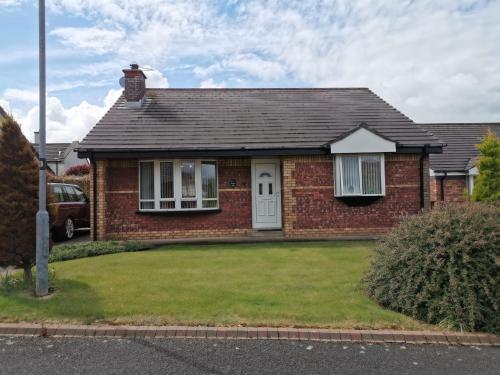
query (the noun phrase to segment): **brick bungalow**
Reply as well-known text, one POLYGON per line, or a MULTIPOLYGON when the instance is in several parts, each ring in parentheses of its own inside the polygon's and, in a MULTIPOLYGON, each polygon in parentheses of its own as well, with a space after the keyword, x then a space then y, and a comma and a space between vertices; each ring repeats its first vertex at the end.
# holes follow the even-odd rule
POLYGON ((500 133, 500 123, 435 123, 431 124, 421 124, 428 132, 432 134, 442 141, 446 146, 441 154, 434 154, 430 155, 430 168, 431 200, 432 204, 439 202, 465 202, 472 193, 475 179, 479 173, 476 164, 479 153, 476 147, 487 133, 489 128, 493 132, 498 136, 500 133))
POLYGON ((429 154, 443 151, 441 142, 366 88, 310 89, 145 89, 145 76, 136 64, 124 70, 124 93, 81 143, 78 149, 78 157, 89 157, 91 164, 92 239, 241 238, 269 233, 286 238, 327 238, 373 236, 385 232, 399 221, 402 215, 415 214, 430 204, 429 179, 429 154))

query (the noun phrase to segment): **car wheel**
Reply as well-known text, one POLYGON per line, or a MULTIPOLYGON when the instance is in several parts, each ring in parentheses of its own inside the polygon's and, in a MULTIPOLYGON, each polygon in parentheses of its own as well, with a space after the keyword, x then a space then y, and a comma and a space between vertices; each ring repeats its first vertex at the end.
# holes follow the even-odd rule
POLYGON ((68 217, 65 221, 64 226, 64 238, 67 240, 73 239, 75 231, 75 226, 72 218, 68 217))

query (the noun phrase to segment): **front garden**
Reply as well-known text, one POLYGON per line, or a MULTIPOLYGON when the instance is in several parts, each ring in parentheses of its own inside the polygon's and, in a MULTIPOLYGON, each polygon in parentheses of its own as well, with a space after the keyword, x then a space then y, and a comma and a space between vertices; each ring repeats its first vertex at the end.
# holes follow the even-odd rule
POLYGON ((97 322, 147 324, 232 325, 259 325, 345 328, 388 328, 419 329, 424 328, 423 324, 401 314, 383 309, 368 297, 359 282, 369 267, 374 242, 296 242, 292 243, 204 245, 172 245, 141 252, 130 252, 52 263, 55 275, 55 294, 45 299, 35 299, 29 291, 14 288, 0 293, 0 321, 66 321, 88 323, 97 322))

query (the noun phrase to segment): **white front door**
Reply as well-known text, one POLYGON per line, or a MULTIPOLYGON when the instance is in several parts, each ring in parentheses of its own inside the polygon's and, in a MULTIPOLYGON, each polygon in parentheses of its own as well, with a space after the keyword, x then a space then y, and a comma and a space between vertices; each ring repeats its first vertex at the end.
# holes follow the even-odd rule
POLYGON ((279 229, 282 227, 281 218, 281 186, 280 181, 281 177, 280 168, 280 159, 252 159, 252 179, 253 201, 253 228, 258 229, 279 229))

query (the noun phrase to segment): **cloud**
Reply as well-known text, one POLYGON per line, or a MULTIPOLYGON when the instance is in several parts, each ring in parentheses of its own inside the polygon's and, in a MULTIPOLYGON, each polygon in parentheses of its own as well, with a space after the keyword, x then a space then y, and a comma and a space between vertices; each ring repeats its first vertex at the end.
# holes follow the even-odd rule
POLYGON ((50 30, 50 35, 56 36, 62 44, 71 47, 75 47, 90 53, 103 54, 116 50, 116 48, 120 46, 125 36, 124 31, 119 29, 106 29, 94 27, 64 27, 62 28, 57 28, 51 31, 50 30))
POLYGON ((7 100, 0 98, 0 107, 1 107, 8 113, 12 112, 11 111, 10 104, 7 100))
MULTIPOLYGON (((65 108, 59 99, 55 97, 49 97, 47 100, 47 118, 46 122, 47 130, 47 142, 69 142, 75 140, 81 139, 100 118, 104 113, 104 108, 94 105, 89 104, 88 102, 84 101, 77 106, 65 108)), ((36 106, 31 109, 22 117, 16 117, 20 123, 24 134, 31 140, 33 140, 33 133, 39 129, 39 107, 36 106)))
MULTIPOLYGON (((74 140, 81 140, 100 119, 117 99, 121 95, 122 90, 111 89, 106 96, 102 106, 90 104, 86 101, 81 102, 79 105, 66 108, 58 97, 48 96, 46 102, 46 108, 47 118, 46 122, 47 130, 47 142, 70 142, 74 140)), ((33 133, 39 129, 39 106, 37 104, 25 112, 17 110, 12 111, 15 118, 21 125, 22 130, 27 138, 33 141, 33 133)), ((10 102, 5 99, 0 99, 0 104, 9 112, 12 107, 10 102)))
POLYGON ((26 103, 34 103, 38 102, 38 93, 34 90, 26 90, 11 88, 5 90, 2 97, 6 101, 18 101, 26 103))
MULTIPOLYGON (((100 69, 87 65, 87 76, 119 79, 118 70, 133 59, 141 65, 164 66, 195 64, 194 74, 206 85, 216 84, 212 77, 231 84, 241 77, 254 86, 276 83, 298 82, 304 86, 368 86, 389 102, 417 121, 500 121, 500 47, 500 1, 474 0, 422 0, 416 1, 318 0, 261 0, 214 2, 210 0, 186 0, 181 2, 172 0, 48 0, 48 6, 51 11, 78 17, 100 27, 69 27, 56 29, 50 34, 64 46, 87 54, 98 53, 105 57, 100 69)), ((76 67, 73 74, 84 74, 76 67)), ((148 85, 156 79, 151 76, 148 85)))
POLYGON ((119 89, 110 89, 104 100, 104 106, 106 110, 110 108, 115 103, 122 93, 123 90, 119 89))
POLYGON ((211 78, 209 78, 209 79, 201 81, 200 86, 200 88, 222 88, 226 87, 226 86, 225 82, 217 83, 211 78))
MULTIPOLYGON (((78 87, 98 87, 110 84, 105 81, 71 81, 67 80, 61 84, 53 84, 48 87, 48 94, 46 102, 47 122, 47 136, 48 142, 69 142, 73 140, 81 140, 115 102, 122 93, 122 89, 111 89, 107 92, 102 105, 94 105, 85 100, 75 106, 65 107, 62 101, 56 96, 50 94, 53 92, 71 89, 78 87)), ((0 104, 7 112, 11 112, 21 124, 23 132, 29 139, 33 139, 33 132, 39 129, 39 120, 38 93, 35 89, 25 90, 13 88, 7 88, 0 98, 0 104)), ((159 71, 149 66, 144 66, 147 77, 146 83, 148 87, 161 88, 169 87, 168 79, 159 71)))
POLYGON ((89 18, 98 23, 106 22, 115 28, 109 30, 96 29, 99 37, 82 36, 88 29, 71 28, 71 33, 56 33, 63 43, 69 43, 85 50, 112 51, 114 58, 135 57, 139 63, 166 66, 174 62, 213 61, 208 67, 199 63, 193 72, 207 84, 212 74, 220 77, 250 75, 263 84, 288 77, 307 86, 368 86, 397 107, 418 121, 437 121, 500 120, 500 73, 498 41, 500 37, 500 1, 467 0, 375 2, 339 0, 335 1, 291 0, 232 2, 218 6, 209 0, 163 1, 150 0, 136 1, 101 0, 51 0, 51 5, 59 10, 89 18))
POLYGON ((12 7, 21 5, 24 1, 25 0, 0 0, 0 7, 12 7))
POLYGON ((169 86, 168 79, 159 71, 147 65, 142 68, 145 70, 143 70, 147 78, 146 81, 146 86, 149 88, 168 88, 169 86))
POLYGON ((206 68, 198 67, 194 68, 194 72, 198 77, 203 78, 217 73, 226 72, 239 72, 247 74, 269 81, 277 80, 283 78, 286 72, 283 66, 277 62, 265 60, 255 54, 248 53, 244 54, 236 54, 224 59, 220 62, 211 65, 206 68))

